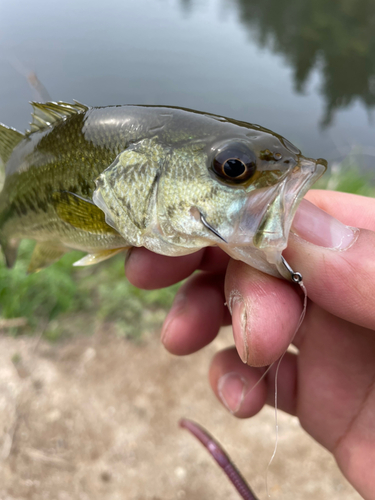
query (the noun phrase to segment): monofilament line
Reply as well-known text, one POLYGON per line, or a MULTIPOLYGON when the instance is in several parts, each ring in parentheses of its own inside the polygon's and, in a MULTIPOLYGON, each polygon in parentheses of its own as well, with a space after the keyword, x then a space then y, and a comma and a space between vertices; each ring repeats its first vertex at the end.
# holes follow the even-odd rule
MULTIPOLYGON (((275 416, 275 445, 273 453, 269 462, 267 466, 265 479, 266 485, 266 489, 268 498, 270 498, 269 490, 268 485, 268 475, 270 467, 276 455, 278 444, 278 377, 280 365, 287 351, 287 349, 282 355, 277 363, 275 374, 275 402, 274 406, 275 416)), ((307 304, 307 290, 303 282, 302 276, 300 273, 296 273, 291 270, 292 280, 298 284, 301 288, 304 294, 303 309, 300 316, 299 321, 291 340, 290 343, 292 343, 304 320, 306 314, 307 304)), ((267 370, 266 374, 271 366, 267 370)), ((265 376, 263 374, 262 378, 265 376)), ((260 382, 258 381, 256 385, 260 382)))

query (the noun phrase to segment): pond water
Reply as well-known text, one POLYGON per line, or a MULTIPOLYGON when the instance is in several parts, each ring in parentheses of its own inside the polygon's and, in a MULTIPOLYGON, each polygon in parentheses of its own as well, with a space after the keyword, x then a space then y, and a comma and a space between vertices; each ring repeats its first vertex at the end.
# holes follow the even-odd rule
POLYGON ((28 75, 35 73, 53 100, 71 101, 75 99, 92 106, 115 104, 166 104, 201 110, 259 124, 283 135, 296 145, 308 156, 326 158, 332 163, 354 153, 361 168, 375 169, 375 156, 373 108, 375 100, 375 2, 371 0, 338 0, 334 2, 315 0, 119 0, 95 1, 67 0, 63 2, 15 0, 11 2, 0 0, 0 121, 21 130, 26 128, 30 118, 29 100, 39 98, 28 82, 28 75))

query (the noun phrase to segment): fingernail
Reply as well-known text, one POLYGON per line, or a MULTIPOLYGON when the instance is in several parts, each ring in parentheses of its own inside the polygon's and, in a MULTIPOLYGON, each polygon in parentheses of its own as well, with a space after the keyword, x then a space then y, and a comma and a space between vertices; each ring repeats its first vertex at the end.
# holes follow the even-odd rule
POLYGON ((176 317, 182 314, 183 310, 185 309, 186 301, 186 296, 184 292, 180 291, 176 296, 173 303, 171 308, 164 322, 161 333, 161 340, 164 345, 167 338, 172 324, 176 317))
POLYGON ((232 372, 224 375, 219 379, 218 384, 218 393, 221 400, 226 407, 231 413, 235 414, 240 408, 242 404, 247 386, 246 380, 237 373, 232 372))
POLYGON ((295 215, 292 226, 292 231, 306 241, 318 246, 338 250, 344 250, 350 247, 357 237, 358 229, 345 225, 327 213, 306 200, 302 200, 295 215))
POLYGON ((236 348, 241 359, 243 363, 247 363, 248 355, 247 330, 246 328, 247 320, 246 308, 242 297, 237 294, 232 295, 234 296, 230 296, 229 303, 229 308, 232 315, 232 322, 233 334, 236 348))

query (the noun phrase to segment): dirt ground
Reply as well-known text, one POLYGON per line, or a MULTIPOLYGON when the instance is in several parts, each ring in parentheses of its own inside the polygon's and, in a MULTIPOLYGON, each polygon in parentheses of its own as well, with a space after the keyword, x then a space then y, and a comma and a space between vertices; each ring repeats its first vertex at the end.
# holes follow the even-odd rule
MULTIPOLYGON (((116 337, 110 326, 100 326, 92 336, 81 335, 71 340, 53 344, 27 337, 12 338, 0 336, 0 500, 167 500, 174 499, 195 500, 202 499, 235 500, 239 497, 220 470, 197 441, 176 424, 182 416, 191 418, 205 426, 226 448, 261 500, 266 499, 265 473, 274 445, 274 415, 272 409, 266 408, 254 419, 239 422, 224 410, 210 391, 207 380, 208 363, 213 353, 231 343, 231 333, 227 328, 212 345, 195 355, 184 358, 172 357, 159 344, 158 333, 146 334, 140 344, 116 337)), ((278 452, 269 474, 269 487, 272 500, 300 499, 309 500, 356 500, 361 498, 343 478, 331 456, 302 431, 296 419, 279 413, 280 436, 278 452)))

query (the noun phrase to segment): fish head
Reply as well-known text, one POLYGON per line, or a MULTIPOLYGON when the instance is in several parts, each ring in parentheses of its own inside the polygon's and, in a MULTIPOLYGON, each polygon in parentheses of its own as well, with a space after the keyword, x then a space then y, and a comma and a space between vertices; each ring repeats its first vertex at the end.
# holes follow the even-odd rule
MULTIPOLYGON (((315 160, 303 156, 299 150, 284 138, 262 127, 236 122, 225 121, 212 133, 188 138, 172 144, 158 140, 135 145, 132 154, 139 151, 149 157, 148 180, 126 180, 129 164, 123 155, 124 174, 109 186, 110 174, 106 171, 100 176, 94 196, 94 202, 106 213, 107 221, 135 246, 144 246, 155 252, 170 255, 184 255, 203 247, 217 245, 233 258, 240 260, 268 274, 290 278, 281 258, 282 251, 286 248, 292 221, 299 203, 307 191, 326 169, 326 161, 321 159, 315 160), (137 237, 130 238, 129 224, 120 216, 117 202, 127 196, 127 213, 133 221, 142 213, 142 222, 139 218, 137 237), (138 181, 138 197, 133 190, 138 181), (131 198, 135 200, 131 209, 131 198)), ((114 167, 119 175, 118 162, 114 167)))
MULTIPOLYGON (((252 129, 246 128, 234 137, 215 138, 205 156, 195 160, 194 164, 201 163, 201 168, 192 168, 187 161, 179 165, 187 171, 195 170, 195 175, 191 175, 189 180, 174 180, 174 190, 185 193, 178 198, 185 200, 185 213, 195 218, 195 224, 191 224, 187 216, 183 219, 182 210, 173 222, 173 217, 168 219, 168 226, 172 223, 177 233, 186 234, 195 234, 195 238, 206 238, 223 249, 229 255, 269 274, 290 279, 290 273, 284 266, 281 255, 287 244, 292 222, 300 201, 315 182, 326 171, 327 163, 322 159, 316 160, 304 157, 299 150, 284 138, 267 130, 258 128, 252 129)), ((176 205, 173 195, 170 199, 174 209, 176 205)), ((194 155, 191 154, 189 162, 193 161, 194 155)))

